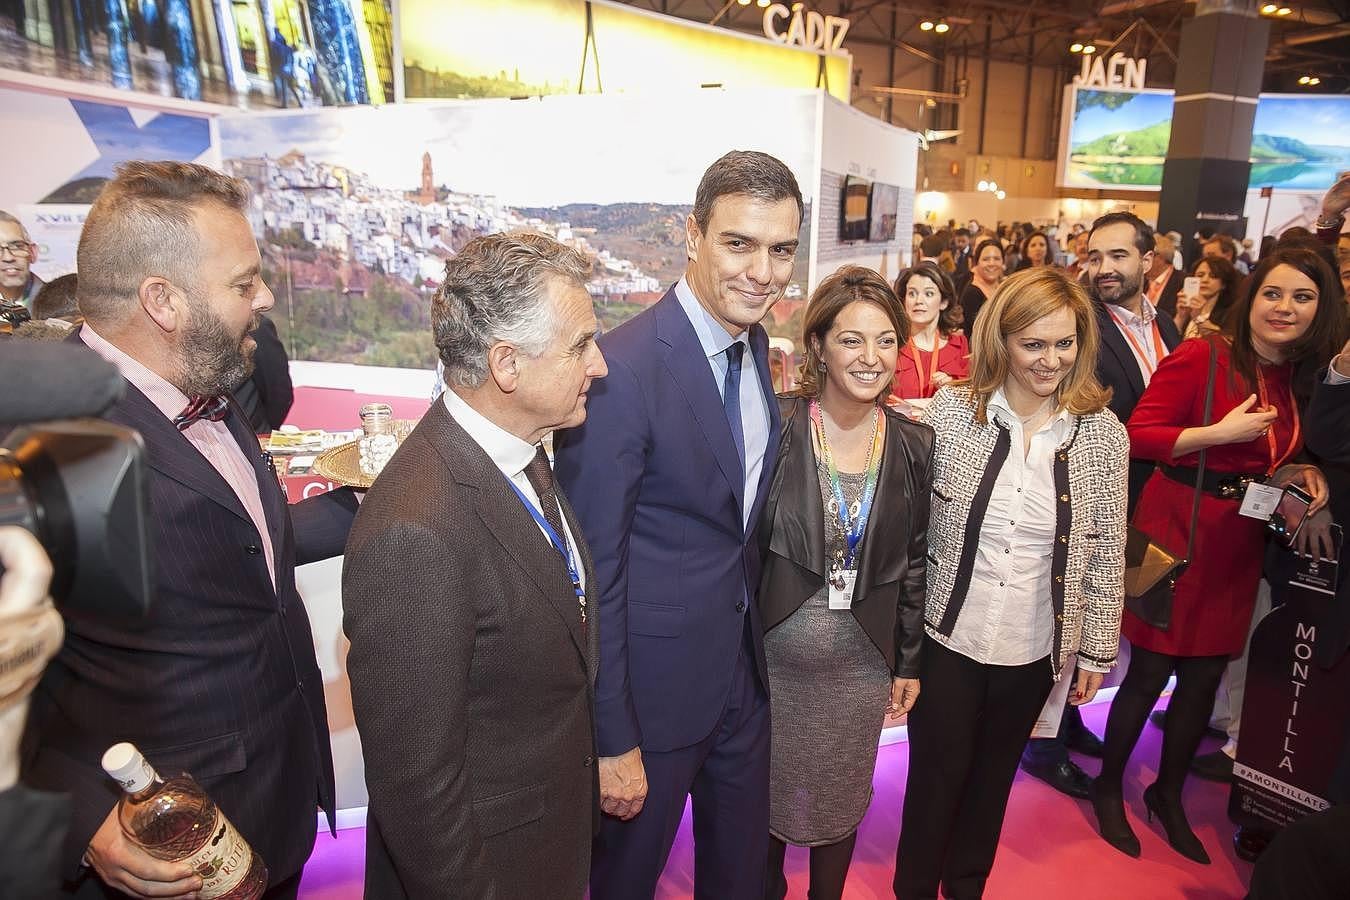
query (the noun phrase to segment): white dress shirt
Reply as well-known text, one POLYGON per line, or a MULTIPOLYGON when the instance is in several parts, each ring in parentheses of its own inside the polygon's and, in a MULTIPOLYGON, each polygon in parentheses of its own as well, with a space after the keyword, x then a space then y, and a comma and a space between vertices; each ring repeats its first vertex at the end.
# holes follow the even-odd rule
MULTIPOLYGON (((504 476, 512 482, 538 511, 542 511, 539 497, 527 477, 525 469, 535 457, 537 448, 503 429, 474 409, 451 389, 446 389, 442 395, 444 405, 452 418, 487 455, 504 476)), ((563 537, 574 557, 574 563, 584 592, 585 586, 585 571, 569 522, 559 506, 559 514, 565 533, 563 537)), ((550 552, 556 552, 541 525, 540 531, 550 552)))
MULTIPOLYGON (((1141 300, 1141 313, 1136 315, 1123 306, 1109 305, 1108 311, 1114 323, 1124 336, 1139 366, 1145 388, 1150 383, 1152 373, 1158 366, 1160 359, 1153 337, 1153 325, 1157 315, 1157 310, 1146 295, 1141 300), (1139 347, 1143 348, 1145 360, 1138 359, 1139 347)), ((1166 347, 1162 344, 1162 356, 1168 355, 1166 347)))
POLYGON ((1029 450, 1023 457, 1024 433, 1018 417, 1011 412, 1001 387, 988 402, 988 415, 1007 427, 1011 441, 1010 452, 996 479, 981 528, 968 591, 948 647, 984 665, 1024 666, 1052 653, 1054 626, 1051 584, 1051 564, 1056 528, 1056 501, 1052 467, 1054 451, 1068 439, 1073 417, 1064 409, 1049 418, 1032 437, 1029 450))
POLYGON ((743 526, 748 528, 750 514, 755 502, 769 437, 770 415, 759 378, 758 367, 750 347, 748 330, 732 337, 702 306, 683 277, 675 285, 676 297, 693 326, 708 360, 720 397, 724 389, 728 362, 725 352, 732 343, 739 341, 745 344, 740 381, 740 408, 746 458, 743 509, 743 526))

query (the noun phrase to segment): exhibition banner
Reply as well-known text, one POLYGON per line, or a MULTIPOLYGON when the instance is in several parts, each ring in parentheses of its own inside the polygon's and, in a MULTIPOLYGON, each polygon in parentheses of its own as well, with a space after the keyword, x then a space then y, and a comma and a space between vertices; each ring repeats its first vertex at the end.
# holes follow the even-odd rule
POLYGON ((49 279, 74 270, 76 242, 87 210, 119 163, 137 159, 194 161, 218 167, 219 159, 213 148, 210 119, 206 115, 163 110, 148 103, 109 103, 0 87, 0 108, 24 123, 29 133, 43 136, 43 152, 34 153, 30 142, 15 140, 0 142, 0 207, 21 219, 39 249, 32 268, 39 277, 49 279))
POLYGON ((394 96, 393 24, 389 0, 45 0, 20 0, 9 5, 11 16, 0 16, 0 45, 6 49, 3 65, 26 72, 90 82, 159 95, 237 105, 304 106, 393 102, 394 96))
MULTIPOLYGON (((601 0, 399 0, 406 97, 411 98, 515 97, 580 93, 628 93, 710 86, 729 88, 820 88, 847 102, 851 86, 851 58, 845 53, 823 54, 723 28, 671 17, 601 0)), ((667 127, 680 127, 675 119, 667 127)))
MULTIPOLYGON (((1066 89, 1065 134, 1061 142, 1060 186, 1072 188, 1127 190, 1159 190, 1171 135, 1173 92, 1161 90, 1133 91, 1072 87, 1066 89)), ((1334 183, 1339 172, 1350 169, 1350 96, 1265 94, 1258 99, 1252 142, 1249 187, 1321 193, 1334 183)))
POLYGON ((1319 572, 1299 583, 1291 582, 1284 603, 1264 617, 1253 633, 1248 654, 1248 671, 1242 710, 1242 732, 1235 763, 1228 815, 1238 824, 1276 830, 1308 814, 1328 808, 1327 792, 1346 741, 1345 723, 1350 720, 1350 658, 1343 657, 1332 669, 1323 669, 1314 662, 1319 642, 1334 639, 1323 627, 1330 605, 1338 601, 1329 583, 1319 583, 1319 572))
MULTIPOLYGON (((782 159, 799 179, 807 206, 789 299, 804 302, 807 286, 812 194, 816 180, 818 91, 697 91, 638 96, 617 94, 451 102, 222 117, 218 126, 224 170, 249 182, 254 198, 251 217, 276 305, 271 315, 293 359, 430 369, 436 360, 430 333, 430 301, 448 258, 476 235, 519 229, 536 229, 574 247, 595 262, 589 287, 603 328, 610 329, 656 301, 683 271, 686 259, 686 222, 700 177, 707 166, 730 149, 758 149, 782 159)), ((801 331, 799 314, 767 323, 771 333, 796 339, 801 331)))

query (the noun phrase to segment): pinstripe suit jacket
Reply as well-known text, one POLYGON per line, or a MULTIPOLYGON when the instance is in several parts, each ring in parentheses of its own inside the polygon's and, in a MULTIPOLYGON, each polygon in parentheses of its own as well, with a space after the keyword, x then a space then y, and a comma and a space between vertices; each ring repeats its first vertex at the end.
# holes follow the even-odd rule
MULTIPOLYGON (((366 897, 489 900, 576 899, 586 890, 593 827, 598 824, 593 699, 599 628, 595 603, 588 603, 589 626, 584 633, 567 570, 491 458, 436 401, 384 470, 363 503, 347 547, 343 577, 344 628, 351 641, 348 666, 370 797, 366 844, 366 897)), ((588 587, 596 584, 591 557, 572 509, 560 490, 559 499, 579 551, 588 587)))
POLYGON ((266 862, 273 885, 299 872, 312 849, 318 805, 333 813, 334 786, 323 693, 308 618, 295 587, 294 565, 339 554, 356 508, 355 496, 343 490, 288 508, 275 479, 237 405, 228 420, 233 433, 253 463, 270 533, 261 536, 226 481, 142 393, 128 384, 126 395, 105 418, 137 430, 144 440, 150 472, 151 547, 156 565, 152 611, 144 621, 122 622, 68 614, 66 642, 35 691, 24 741, 23 781, 34 787, 73 795, 73 816, 62 864, 68 890, 82 896, 103 896, 102 886, 92 872, 79 870, 83 850, 120 795, 117 786, 100 768, 101 754, 111 743, 133 741, 163 776, 186 770, 198 780, 266 862), (275 590, 260 545, 272 540, 278 573, 275 590))

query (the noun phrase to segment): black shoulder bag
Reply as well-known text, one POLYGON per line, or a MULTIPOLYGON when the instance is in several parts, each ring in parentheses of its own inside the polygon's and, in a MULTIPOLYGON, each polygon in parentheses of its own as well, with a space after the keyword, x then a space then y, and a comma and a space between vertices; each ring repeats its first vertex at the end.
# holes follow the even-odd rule
MULTIPOLYGON (((1169 630, 1176 583, 1188 567, 1192 556, 1201 500, 1201 491, 1206 465, 1206 450, 1202 448, 1199 452, 1189 531, 1185 555, 1181 558, 1154 541, 1144 532, 1132 524, 1127 528, 1124 587, 1126 608, 1149 625, 1164 631, 1169 630)), ((1202 426, 1209 426, 1212 411, 1217 355, 1216 349, 1211 342, 1202 426)))

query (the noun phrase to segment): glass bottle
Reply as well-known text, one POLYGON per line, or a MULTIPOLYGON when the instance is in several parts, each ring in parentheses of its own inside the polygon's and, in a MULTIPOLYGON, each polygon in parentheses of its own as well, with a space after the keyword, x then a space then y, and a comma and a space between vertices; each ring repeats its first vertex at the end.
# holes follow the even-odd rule
POLYGON ((268 872, 262 860, 191 776, 183 773, 164 781, 132 743, 116 743, 102 757, 103 768, 125 791, 118 804, 118 819, 125 836, 153 857, 173 862, 186 861, 204 881, 196 896, 204 900, 257 900, 267 888, 268 872))

